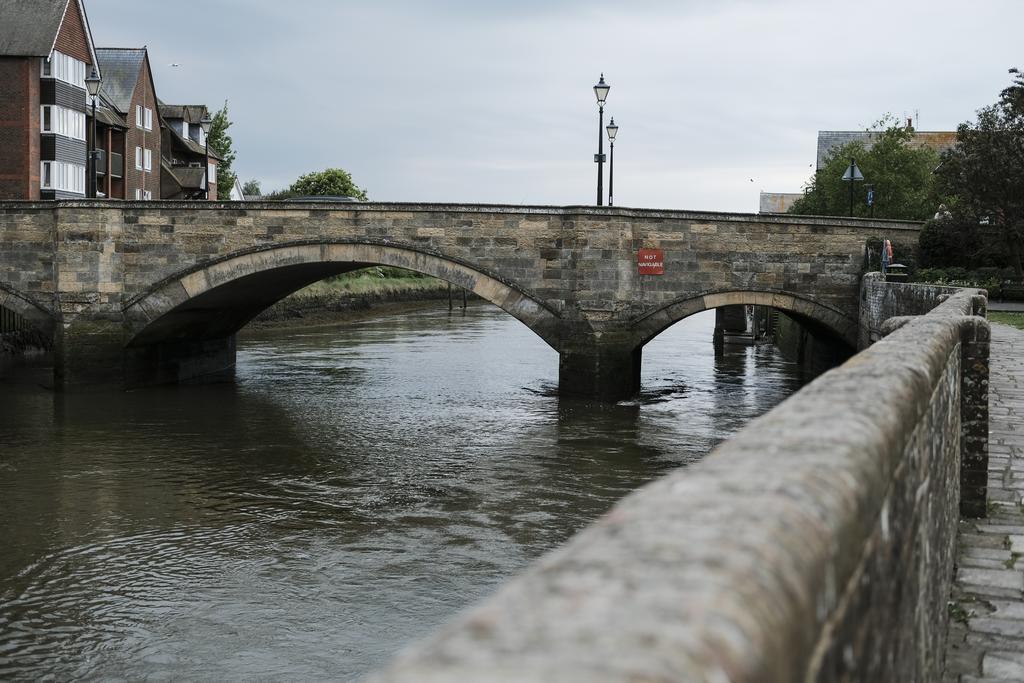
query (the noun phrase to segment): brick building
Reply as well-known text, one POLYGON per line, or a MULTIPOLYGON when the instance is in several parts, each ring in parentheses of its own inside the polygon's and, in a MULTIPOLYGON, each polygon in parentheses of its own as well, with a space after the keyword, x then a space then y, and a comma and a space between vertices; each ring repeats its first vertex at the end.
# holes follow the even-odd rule
POLYGON ((87 129, 85 77, 98 63, 84 6, 77 0, 0 0, 0 199, 56 199, 84 197, 86 193, 87 129))
POLYGON ((99 157, 115 161, 120 154, 124 173, 120 179, 114 177, 112 172, 104 178, 109 197, 132 200, 161 199, 160 167, 161 135, 157 96, 147 50, 143 48, 100 48, 96 50, 103 76, 100 93, 106 109, 117 118, 111 117, 111 125, 101 127, 99 111, 97 116, 99 148, 106 152, 99 157))
POLYGON ((147 48, 95 48, 83 0, 0 0, 0 199, 72 199, 90 196, 88 155, 95 129, 96 196, 132 200, 171 198, 217 198, 216 173, 219 158, 211 151, 207 165, 205 133, 199 124, 207 110, 203 105, 166 107, 167 121, 161 114, 147 48), (87 95, 86 76, 93 73, 101 79, 93 123, 92 98, 87 95))
POLYGON ((218 198, 217 169, 220 158, 213 150, 208 150, 206 136, 201 124, 202 120, 210 115, 206 105, 171 105, 160 103, 159 109, 162 129, 161 176, 162 199, 197 199, 208 198, 213 200, 218 198), (207 196, 207 181, 209 185, 207 196))

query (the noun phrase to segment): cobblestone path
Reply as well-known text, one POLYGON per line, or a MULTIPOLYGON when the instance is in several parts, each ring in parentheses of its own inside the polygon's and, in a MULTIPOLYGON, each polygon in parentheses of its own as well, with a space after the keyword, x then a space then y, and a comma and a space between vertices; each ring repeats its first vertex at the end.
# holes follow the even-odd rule
POLYGON ((990 417, 988 519, 961 522, 958 537, 958 561, 950 609, 951 619, 947 648, 945 681, 951 683, 986 683, 1000 681, 1024 681, 1024 331, 993 322, 990 367, 990 417))

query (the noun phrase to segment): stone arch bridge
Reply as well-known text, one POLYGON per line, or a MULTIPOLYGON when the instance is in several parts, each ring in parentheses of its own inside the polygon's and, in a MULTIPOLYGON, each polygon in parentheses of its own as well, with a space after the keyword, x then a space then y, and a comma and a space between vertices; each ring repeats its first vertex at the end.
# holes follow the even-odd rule
POLYGON ((855 348, 858 336, 859 282, 865 267, 866 241, 872 238, 913 236, 919 224, 853 219, 590 207, 540 207, 446 204, 88 201, 84 202, 0 202, 0 304, 53 334, 57 385, 119 384, 126 386, 198 380, 233 369, 235 332, 266 307, 295 290, 322 278, 374 264, 396 266, 432 275, 478 294, 520 320, 560 354, 560 389, 566 393, 618 399, 638 390, 642 346, 672 324, 698 311, 733 304, 763 304, 781 309, 855 348), (639 273, 638 251, 659 249, 663 275, 639 273))

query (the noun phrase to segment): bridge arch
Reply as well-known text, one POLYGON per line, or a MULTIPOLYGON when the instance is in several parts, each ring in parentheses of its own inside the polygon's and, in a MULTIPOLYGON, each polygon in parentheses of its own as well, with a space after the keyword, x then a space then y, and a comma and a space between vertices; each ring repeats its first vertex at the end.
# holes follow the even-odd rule
POLYGON ((374 265, 394 266, 435 277, 463 288, 498 306, 522 322, 557 351, 559 314, 512 282, 456 259, 409 245, 392 242, 331 241, 311 243, 305 242, 276 244, 272 247, 242 250, 196 266, 164 279, 128 302, 124 308, 125 318, 135 330, 128 343, 129 347, 193 339, 223 337, 234 333, 265 308, 302 287, 330 276, 374 265))
POLYGON ((56 326, 56 319, 53 313, 29 296, 6 284, 0 282, 0 305, 25 319, 31 325, 47 335, 52 334, 56 326))
POLYGON ((857 348, 858 322, 837 308, 805 297, 778 290, 724 290, 703 293, 678 299, 635 320, 634 332, 636 336, 637 348, 641 348, 659 334, 672 325, 696 313, 729 305, 759 305, 772 307, 791 314, 795 317, 822 327, 853 349, 857 348))

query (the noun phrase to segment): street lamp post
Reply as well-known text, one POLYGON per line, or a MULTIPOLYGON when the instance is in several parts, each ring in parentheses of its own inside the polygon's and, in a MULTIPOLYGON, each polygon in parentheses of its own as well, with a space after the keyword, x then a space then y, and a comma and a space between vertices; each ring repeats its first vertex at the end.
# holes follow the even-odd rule
POLYGON ((617 134, 618 128, 614 121, 614 117, 612 117, 610 123, 606 129, 610 145, 609 161, 610 165, 609 170, 609 180, 608 203, 609 207, 613 206, 613 183, 614 161, 614 142, 617 134))
POLYGON ((604 133, 603 114, 603 109, 610 87, 606 84, 602 73, 598 84, 593 87, 593 89, 599 105, 599 149, 593 160, 598 164, 597 189, 597 206, 603 205, 603 165, 605 158, 603 151, 603 137, 604 133))
POLYGON ((209 170, 210 166, 209 161, 209 143, 208 139, 210 130, 212 126, 212 120, 207 110, 199 123, 204 134, 205 150, 204 190, 205 195, 204 198, 209 200, 209 170))
POLYGON ((92 99, 92 113, 91 142, 87 156, 89 175, 88 194, 89 198, 95 198, 97 194, 97 135, 96 112, 97 97, 101 84, 101 79, 96 68, 93 67, 90 74, 85 80, 87 90, 92 99))
POLYGON ((853 217, 854 211, 854 183, 864 181, 864 177, 856 164, 855 159, 851 158, 850 165, 842 177, 842 181, 850 183, 850 217, 853 217))

